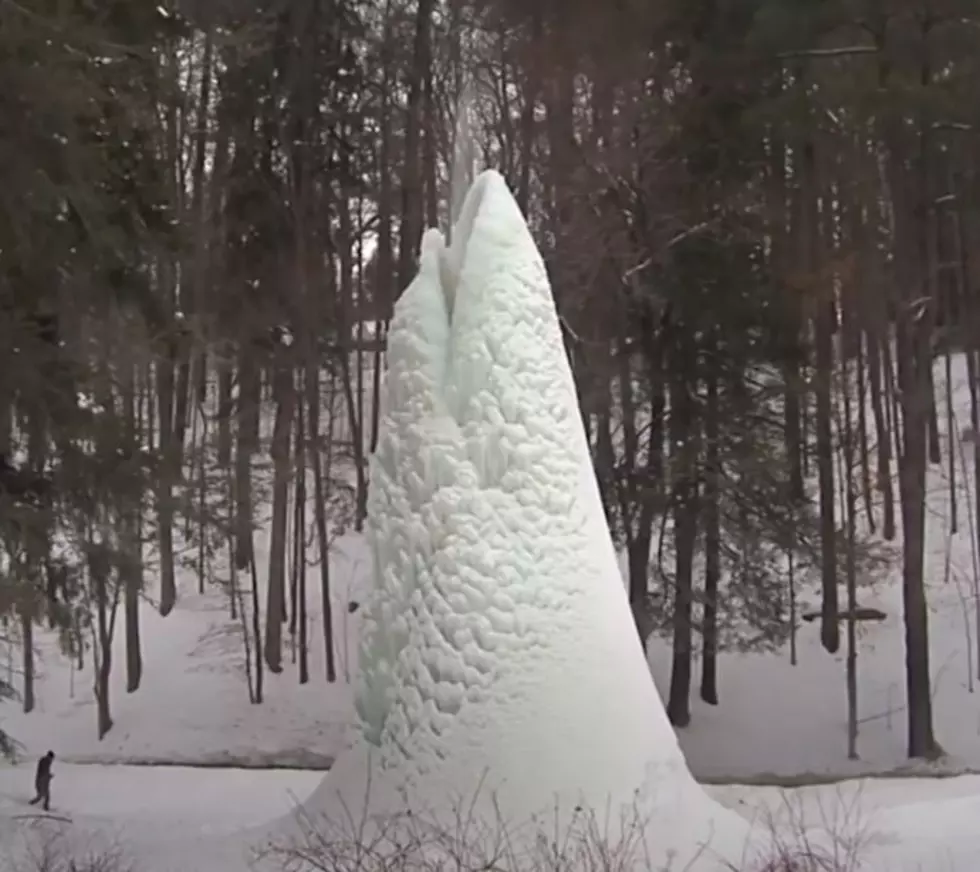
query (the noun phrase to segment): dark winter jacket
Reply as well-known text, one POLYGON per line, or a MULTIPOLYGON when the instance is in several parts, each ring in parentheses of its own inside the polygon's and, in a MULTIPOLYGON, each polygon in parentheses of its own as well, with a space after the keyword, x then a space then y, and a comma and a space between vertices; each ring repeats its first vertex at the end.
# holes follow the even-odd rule
POLYGON ((35 779, 35 785, 39 787, 50 782, 51 778, 51 770, 53 759, 51 756, 46 755, 41 757, 37 765, 35 779))

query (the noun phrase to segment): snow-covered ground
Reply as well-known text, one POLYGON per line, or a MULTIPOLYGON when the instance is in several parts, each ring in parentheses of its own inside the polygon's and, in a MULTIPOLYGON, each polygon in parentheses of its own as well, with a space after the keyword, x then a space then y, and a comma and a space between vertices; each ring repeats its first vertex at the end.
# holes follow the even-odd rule
MULTIPOLYGON (((980 839, 951 842, 946 835, 952 830, 963 833, 973 830, 980 811, 980 776, 936 779, 862 779, 824 786, 784 789, 732 785, 708 787, 709 794, 765 831, 777 820, 793 833, 796 821, 805 820, 818 832, 831 833, 838 842, 853 844, 871 872, 973 872, 980 849, 980 839)), ((161 840, 180 838, 176 834, 217 839, 259 826, 295 809, 318 787, 323 773, 299 770, 248 770, 63 764, 58 766, 49 828, 42 832, 71 832, 103 826, 115 833, 159 830, 161 840)), ((26 803, 31 795, 31 768, 27 765, 0 770, 0 823, 16 823, 23 833, 39 826, 41 815, 26 803)), ((0 842, 1 872, 39 872, 39 867, 21 858, 16 861, 0 842)), ((137 872, 141 861, 120 839, 106 842, 137 872)), ((245 863, 213 872, 245 872, 245 863)), ((106 872, 126 868, 124 862, 106 872)))
MULTIPOLYGON (((117 765, 89 765, 67 764, 56 761, 50 814, 67 819, 110 820, 124 825, 128 821, 165 821, 167 826, 218 834, 255 826, 284 815, 303 801, 323 778, 322 773, 309 770, 268 770, 187 768, 178 766, 140 767, 117 765)), ((25 764, 0 770, 0 817, 39 815, 38 808, 27 805, 33 794, 33 765, 25 764)))
MULTIPOLYGON (((97 739, 91 662, 80 672, 59 652, 56 637, 41 633, 36 711, 24 715, 15 703, 0 704, 0 723, 34 755, 51 747, 63 759, 82 762, 271 765, 325 768, 344 745, 353 702, 349 681, 356 653, 357 613, 348 614, 354 584, 363 581, 367 558, 362 537, 353 535, 337 542, 332 561, 335 577, 333 596, 339 681, 329 685, 324 678, 324 649, 319 592, 310 594, 309 635, 310 683, 301 687, 286 632, 283 674, 266 673, 263 704, 249 703, 240 622, 230 620, 227 597, 216 591, 198 595, 196 578, 184 572, 178 604, 166 620, 147 602, 141 612, 144 670, 141 689, 131 695, 125 692, 123 621, 115 637, 115 664, 111 695, 114 726, 101 742, 97 739)), ((0 652, 0 670, 17 669, 18 651, 0 652)), ((264 545, 264 531, 260 531, 259 546, 264 545)), ((14 687, 20 683, 13 672, 14 687)))

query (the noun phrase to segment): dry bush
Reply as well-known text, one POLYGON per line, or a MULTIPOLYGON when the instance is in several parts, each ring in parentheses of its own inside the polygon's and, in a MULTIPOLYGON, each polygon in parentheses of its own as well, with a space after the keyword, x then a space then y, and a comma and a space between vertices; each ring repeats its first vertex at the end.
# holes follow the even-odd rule
MULTIPOLYGON (((748 872, 857 872, 861 867, 860 859, 869 845, 871 833, 869 823, 861 811, 861 789, 849 797, 839 788, 833 801, 817 801, 818 820, 814 821, 805 811, 802 796, 783 793, 779 815, 766 809, 759 822, 767 834, 767 848, 765 856, 748 865, 748 872)), ((740 871, 730 866, 728 872, 747 872, 744 864, 740 871)))
POLYGON ((534 839, 525 839, 499 815, 491 824, 471 814, 472 809, 461 806, 449 825, 431 816, 409 812, 355 825, 351 816, 342 824, 302 811, 297 812, 298 836, 268 847, 260 856, 285 872, 463 872, 598 872, 623 872, 654 867, 645 861, 645 846, 640 821, 626 822, 623 838, 614 843, 606 838, 596 815, 577 811, 570 825, 550 832, 540 828, 534 839))
POLYGON ((556 808, 553 828, 538 819, 525 826, 516 828, 498 812, 489 823, 475 814, 475 802, 458 804, 449 824, 437 822, 436 816, 409 811, 383 818, 368 816, 366 806, 359 815, 346 808, 342 820, 332 820, 298 808, 295 817, 298 833, 271 844, 257 857, 282 872, 684 872, 688 869, 715 869, 719 872, 857 872, 867 836, 855 799, 821 806, 819 822, 805 820, 802 801, 784 797, 783 814, 766 813, 752 828, 765 832, 764 851, 733 866, 720 860, 712 864, 710 846, 704 843, 687 867, 655 865, 648 852, 645 820, 636 809, 613 823, 591 811, 576 809, 567 825, 558 822, 563 819, 556 808))
POLYGON ((88 845, 80 844, 67 819, 39 815, 29 821, 27 827, 21 827, 14 840, 4 840, 4 856, 0 861, 0 871, 5 872, 133 872, 134 867, 120 846, 104 839, 94 840, 88 845), (16 840, 16 847, 10 842, 16 840))

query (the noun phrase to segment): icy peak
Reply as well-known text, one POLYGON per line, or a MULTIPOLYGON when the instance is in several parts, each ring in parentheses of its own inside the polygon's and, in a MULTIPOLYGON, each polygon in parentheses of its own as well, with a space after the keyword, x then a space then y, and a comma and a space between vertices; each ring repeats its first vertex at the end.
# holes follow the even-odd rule
POLYGON ((633 624, 604 516, 546 271, 516 202, 499 174, 486 171, 471 188, 449 247, 435 230, 424 235, 419 273, 398 302, 390 330, 386 395, 376 455, 372 458, 369 516, 374 588, 365 612, 357 705, 364 743, 340 761, 324 786, 360 802, 366 781, 379 801, 400 807, 468 802, 482 789, 486 811, 524 822, 558 807, 565 815, 581 804, 614 815, 640 801, 657 822, 658 850, 679 846, 678 861, 699 851, 698 835, 724 824, 714 836, 745 834, 694 785, 653 686, 633 624))

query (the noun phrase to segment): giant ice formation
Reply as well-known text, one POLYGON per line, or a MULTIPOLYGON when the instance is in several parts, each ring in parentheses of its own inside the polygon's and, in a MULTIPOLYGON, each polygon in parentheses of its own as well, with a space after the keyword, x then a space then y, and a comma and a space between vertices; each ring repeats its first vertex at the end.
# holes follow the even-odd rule
POLYGON ((448 247, 437 230, 424 236, 419 273, 398 301, 390 331, 385 399, 377 452, 372 462, 369 516, 374 588, 364 616, 357 709, 361 728, 355 747, 339 760, 309 804, 322 809, 338 800, 360 807, 365 798, 378 813, 408 806, 438 813, 462 802, 520 823, 587 805, 615 826, 621 809, 648 819, 647 849, 683 869, 692 857, 737 856, 746 838, 746 824, 708 799, 691 777, 650 676, 633 625, 601 504, 546 271, 518 207, 501 176, 489 170, 476 179, 448 247))

